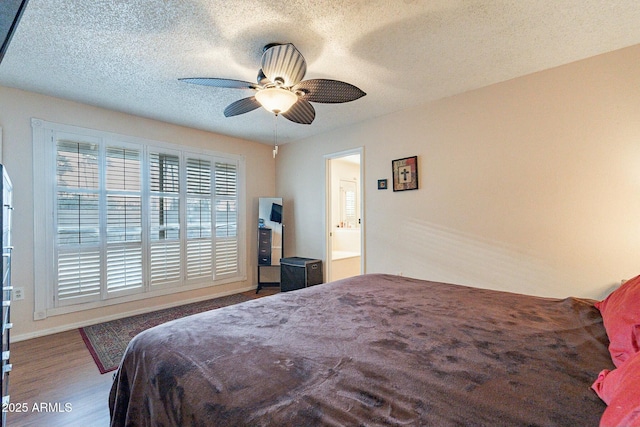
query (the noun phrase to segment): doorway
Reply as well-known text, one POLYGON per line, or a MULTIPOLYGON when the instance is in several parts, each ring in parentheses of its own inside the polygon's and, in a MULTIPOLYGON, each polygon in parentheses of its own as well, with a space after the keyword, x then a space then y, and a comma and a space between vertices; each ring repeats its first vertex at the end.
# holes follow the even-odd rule
POLYGON ((363 274, 364 270, 364 229, 363 214, 364 210, 363 195, 363 169, 362 165, 363 149, 359 148, 326 156, 326 233, 326 281, 332 281, 363 274))

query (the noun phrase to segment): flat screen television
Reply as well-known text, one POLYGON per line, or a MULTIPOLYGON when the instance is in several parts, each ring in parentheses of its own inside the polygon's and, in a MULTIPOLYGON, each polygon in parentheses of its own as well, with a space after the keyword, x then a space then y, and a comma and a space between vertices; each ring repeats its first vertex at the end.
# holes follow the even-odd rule
POLYGON ((282 205, 274 203, 272 205, 270 216, 270 221, 278 223, 282 223, 282 205))

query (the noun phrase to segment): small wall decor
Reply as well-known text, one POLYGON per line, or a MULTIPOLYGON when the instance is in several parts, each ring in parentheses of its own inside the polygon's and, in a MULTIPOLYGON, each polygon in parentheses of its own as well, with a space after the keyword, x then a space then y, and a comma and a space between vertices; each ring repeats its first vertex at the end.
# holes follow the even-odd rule
POLYGON ((388 187, 388 180, 386 179, 379 179, 378 182, 378 190, 386 190, 388 187))
POLYGON ((418 169, 417 156, 410 157, 394 160, 392 161, 393 183, 393 191, 413 190, 418 189, 418 169))

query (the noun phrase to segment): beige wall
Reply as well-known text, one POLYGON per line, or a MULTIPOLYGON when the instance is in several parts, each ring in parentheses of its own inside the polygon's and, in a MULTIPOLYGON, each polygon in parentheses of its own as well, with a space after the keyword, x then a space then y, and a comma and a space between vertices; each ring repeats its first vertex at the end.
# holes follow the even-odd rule
MULTIPOLYGON (((269 146, 172 125, 0 86, 0 126, 3 130, 3 159, 14 180, 16 213, 14 220, 14 284, 25 287, 25 299, 13 304, 14 339, 75 327, 139 310, 252 287, 254 282, 255 231, 247 226, 248 281, 173 296, 33 321, 33 230, 33 179, 32 162, 31 117, 50 121, 243 155, 247 165, 247 224, 257 224, 257 197, 277 195, 284 197, 286 229, 286 256, 324 257, 325 155, 357 147, 364 147, 366 272, 401 273, 408 276, 549 296, 575 295, 599 298, 620 280, 640 273, 637 266, 640 250, 640 75, 637 68, 640 46, 636 46, 396 113, 326 135, 282 146, 274 167, 269 146), (420 166, 420 190, 396 193, 376 190, 377 178, 391 179, 391 160, 418 154, 420 166)), ((322 109, 340 107, 318 105, 318 120, 322 120, 322 109)))
POLYGON ((261 196, 272 196, 275 192, 275 164, 269 146, 248 141, 232 138, 124 114, 5 87, 0 87, 0 125, 3 131, 3 161, 11 175, 15 190, 14 201, 15 208, 14 231, 13 284, 25 288, 25 300, 12 303, 12 316, 14 323, 12 338, 19 339, 90 324, 110 317, 121 317, 127 313, 202 298, 208 295, 219 295, 255 287, 255 258, 250 255, 256 253, 256 231, 250 224, 257 224, 257 199, 261 196), (32 192, 34 179, 43 179, 37 173, 33 175, 31 117, 55 122, 171 143, 184 145, 245 156, 247 172, 247 194, 246 198, 248 263, 247 267, 248 281, 218 286, 143 301, 53 317, 39 321, 33 321, 34 301, 33 296, 34 284, 34 246, 33 229, 34 225, 32 192))
MULTIPOLYGON (((324 215, 325 155, 360 146, 364 148, 366 272, 402 273, 414 277, 553 297, 578 296, 600 298, 621 280, 640 274, 640 75, 638 68, 640 45, 477 90, 369 121, 337 132, 282 146, 277 162, 276 191, 290 203, 289 227, 295 231, 287 235, 288 255, 325 258, 324 215), (391 160, 414 155, 419 155, 420 190, 399 192, 377 190, 377 178, 391 179, 391 160)), ((323 120, 320 106, 317 120, 323 120)))

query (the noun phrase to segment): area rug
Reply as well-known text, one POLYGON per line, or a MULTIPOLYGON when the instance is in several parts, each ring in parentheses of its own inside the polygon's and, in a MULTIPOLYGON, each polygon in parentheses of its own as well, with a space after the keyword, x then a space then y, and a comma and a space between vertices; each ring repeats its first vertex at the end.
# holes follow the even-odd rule
POLYGON ((247 301, 253 298, 244 294, 240 293, 227 296, 175 307, 93 325, 79 329, 81 335, 95 362, 101 374, 117 369, 119 363, 130 340, 139 333, 147 329, 165 322, 197 313, 247 301))

